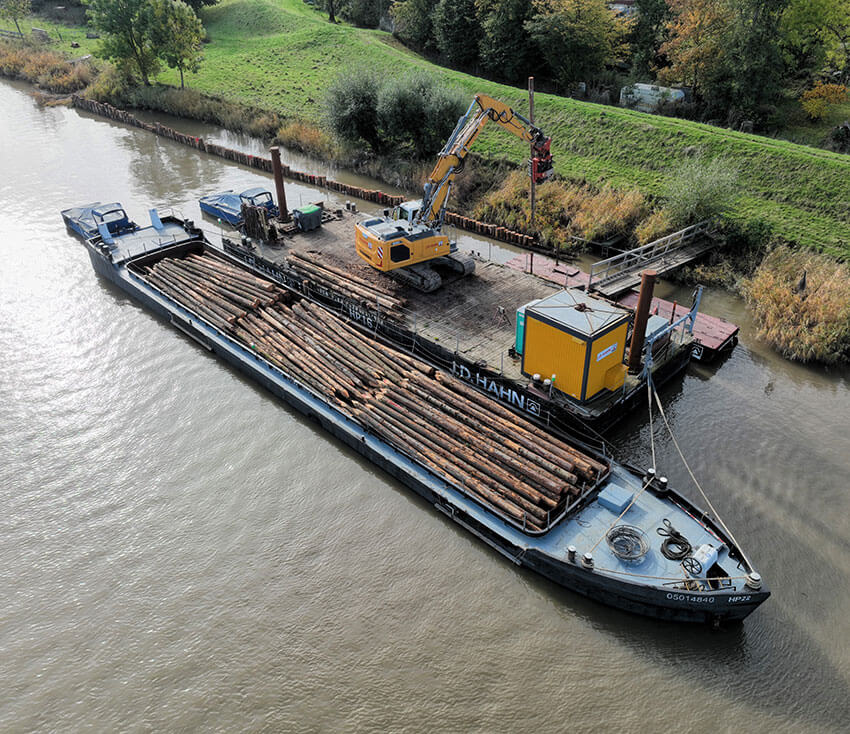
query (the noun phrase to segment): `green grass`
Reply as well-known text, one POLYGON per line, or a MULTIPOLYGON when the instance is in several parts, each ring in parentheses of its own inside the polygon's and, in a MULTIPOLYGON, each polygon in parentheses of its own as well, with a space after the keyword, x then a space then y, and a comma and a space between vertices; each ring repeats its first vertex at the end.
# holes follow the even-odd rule
MULTIPOLYGON (((732 216, 739 221, 764 220, 776 235, 788 241, 843 257, 850 257, 850 157, 786 141, 739 133, 691 122, 539 94, 536 98, 536 120, 552 137, 557 172, 569 178, 626 188, 638 188, 648 195, 662 195, 666 177, 686 158, 700 151, 707 156, 726 156, 740 171, 740 194, 732 216)), ((204 46, 205 61, 199 74, 187 76, 187 83, 198 90, 265 108, 312 123, 321 122, 321 99, 331 80, 347 69, 367 67, 392 77, 412 68, 424 69, 471 95, 479 90, 504 100, 523 111, 527 106, 526 92, 436 66, 399 45, 389 33, 327 23, 326 17, 299 0, 223 0, 219 5, 205 10, 202 15, 212 42, 204 46)), ((527 155, 527 146, 499 129, 489 127, 475 145, 478 152, 522 161, 527 155)), ((171 84, 179 82, 176 72, 166 71, 158 79, 171 84)), ((95 42, 82 40, 82 53, 90 50, 95 42)))

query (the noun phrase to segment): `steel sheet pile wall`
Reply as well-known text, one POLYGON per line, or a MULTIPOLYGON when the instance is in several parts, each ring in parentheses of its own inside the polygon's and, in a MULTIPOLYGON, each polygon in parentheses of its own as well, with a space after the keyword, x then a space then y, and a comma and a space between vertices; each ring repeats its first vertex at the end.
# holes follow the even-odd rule
MULTIPOLYGON (((140 120, 130 113, 108 104, 87 99, 77 95, 71 96, 74 107, 132 126, 140 128, 182 144, 225 159, 266 172, 272 173, 271 158, 256 156, 205 141, 201 138, 184 134, 157 122, 149 123, 140 120)), ((389 194, 383 191, 366 189, 336 181, 323 176, 299 171, 282 164, 282 172, 285 177, 298 181, 385 206, 394 207, 404 201, 405 196, 389 194)), ((529 249, 549 250, 537 247, 535 237, 526 233, 464 217, 454 212, 446 211, 446 222, 462 229, 529 249)))
POLYGON ((562 507, 607 470, 606 466, 531 424, 456 379, 405 354, 374 341, 318 305, 308 302, 211 254, 190 254, 184 258, 170 257, 138 269, 150 283, 253 350, 289 376, 325 395, 330 402, 388 443, 396 447, 442 479, 532 531, 542 531, 562 507))

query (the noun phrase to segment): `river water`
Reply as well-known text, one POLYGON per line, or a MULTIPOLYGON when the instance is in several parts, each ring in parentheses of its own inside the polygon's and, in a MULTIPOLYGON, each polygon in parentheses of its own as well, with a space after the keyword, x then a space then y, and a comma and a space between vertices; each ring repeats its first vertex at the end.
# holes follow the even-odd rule
MULTIPOLYGON (((94 275, 81 245, 64 231, 59 209, 96 200, 119 200, 141 221, 150 206, 170 204, 197 216, 196 198, 208 192, 268 181, 261 175, 141 132, 60 107, 39 109, 23 87, 0 82, 0 526, 0 730, 447 731, 844 731, 850 714, 850 505, 848 494, 850 387, 847 373, 788 364, 757 342, 740 300, 718 291, 706 294, 705 310, 742 324, 741 344, 719 367, 696 367, 664 393, 665 409, 699 478, 774 592, 772 598, 742 625, 718 632, 662 624, 602 607, 514 567, 399 485, 94 275)), ((624 458, 648 463, 650 433, 638 415, 611 436, 624 458)), ((694 494, 668 437, 657 431, 658 463, 678 486, 694 494)), ((308 187, 288 186, 291 200, 316 198, 308 187)), ((661 294, 687 300, 690 294, 665 284, 661 294)))

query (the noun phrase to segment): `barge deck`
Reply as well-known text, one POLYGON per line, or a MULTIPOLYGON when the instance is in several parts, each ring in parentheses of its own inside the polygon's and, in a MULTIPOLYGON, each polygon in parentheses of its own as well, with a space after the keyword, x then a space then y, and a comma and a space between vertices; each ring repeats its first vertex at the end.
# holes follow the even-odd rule
MULTIPOLYGON (((235 245, 225 248, 253 268, 259 263, 284 270, 293 266, 292 254, 304 254, 370 283, 381 293, 386 293, 404 305, 391 315, 409 335, 404 345, 470 383, 487 388, 497 398, 514 405, 529 404, 533 415, 551 414, 557 425, 604 430, 622 418, 645 398, 646 379, 641 375, 626 375, 622 389, 605 390, 590 401, 579 401, 561 392, 542 389, 522 373, 522 361, 515 349, 517 308, 556 293, 561 286, 546 279, 500 264, 477 259, 475 272, 470 276, 452 280, 434 293, 422 293, 372 269, 358 257, 353 245, 355 215, 340 208, 319 229, 308 232, 295 232, 273 243, 252 242, 253 252, 235 245)), ((652 358, 652 381, 659 386, 683 372, 691 357, 692 337, 686 328, 677 329, 652 358)))

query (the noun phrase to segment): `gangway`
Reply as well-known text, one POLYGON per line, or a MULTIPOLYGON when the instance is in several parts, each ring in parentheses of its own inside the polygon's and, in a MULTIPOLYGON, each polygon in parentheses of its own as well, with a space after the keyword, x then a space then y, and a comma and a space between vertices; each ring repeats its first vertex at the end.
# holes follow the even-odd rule
POLYGON ((614 299, 640 284, 641 272, 647 268, 655 269, 659 275, 668 273, 698 258, 718 245, 717 239, 713 235, 714 228, 712 220, 705 220, 661 238, 655 241, 600 261, 591 266, 587 288, 588 292, 593 291, 614 299))

